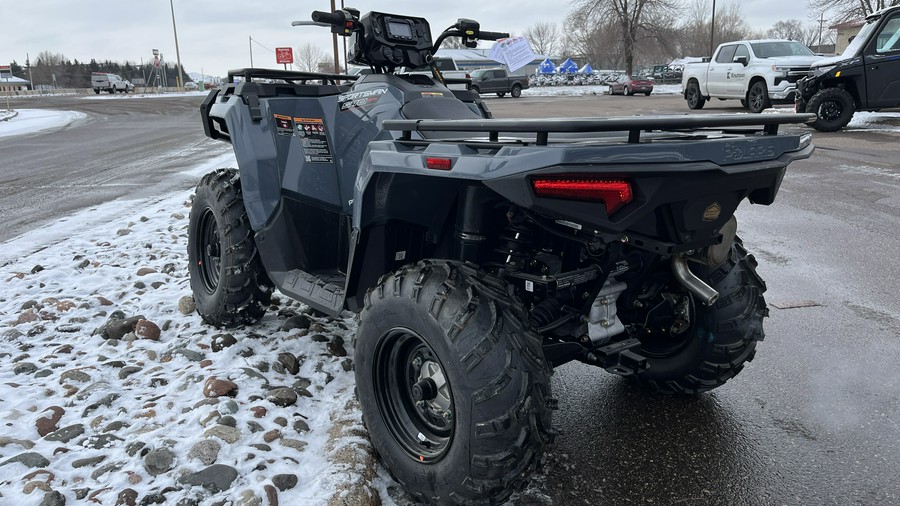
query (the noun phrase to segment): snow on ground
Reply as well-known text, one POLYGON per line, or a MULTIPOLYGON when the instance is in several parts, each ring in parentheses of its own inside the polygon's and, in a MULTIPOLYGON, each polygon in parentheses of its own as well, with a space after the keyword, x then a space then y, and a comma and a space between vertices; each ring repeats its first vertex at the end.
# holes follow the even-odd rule
POLYGON ((154 98, 165 98, 189 96, 204 96, 208 94, 208 91, 187 91, 183 92, 175 92, 153 93, 134 92, 125 94, 121 93, 111 94, 105 93, 88 95, 82 98, 89 100, 129 99, 154 98))
MULTIPOLYGON (((356 328, 355 318, 333 319, 314 314, 305 306, 279 295, 258 325, 226 331, 203 324, 191 307, 186 252, 190 189, 176 195, 111 202, 63 219, 54 227, 32 233, 0 246, 0 483, 0 504, 34 505, 58 492, 70 505, 95 499, 109 505, 126 496, 172 504, 183 498, 190 504, 210 504, 224 500, 253 504, 253 497, 279 496, 282 504, 326 504, 335 493, 366 495, 375 471, 354 398, 349 344, 356 328), (105 216, 103 225, 91 216, 105 216)), ((196 167, 190 174, 198 176, 216 167, 235 164, 231 154, 196 167)))
MULTIPOLYGON (((352 340, 357 323, 354 314, 337 319, 322 316, 278 293, 265 317, 256 325, 225 331, 203 324, 191 307, 186 248, 191 189, 176 194, 117 201, 91 208, 0 245, 0 504, 33 505, 62 498, 68 503, 176 503, 209 505, 229 500, 234 504, 272 504, 275 496, 281 504, 367 504, 374 494, 387 506, 410 503, 382 467, 376 467, 353 395, 352 340)), ((900 113, 857 113, 852 128, 878 128, 900 123, 900 113)), ((196 166, 187 173, 196 179, 213 168, 235 165, 230 153, 196 166)), ((76 120, 66 113, 30 116, 43 119, 41 128, 58 128, 76 120)), ((538 504, 545 498, 533 487, 520 498, 538 504)), ((21 134, 32 131, 17 125, 13 132, 21 134)))
POLYGON ((856 112, 847 127, 848 129, 868 131, 885 131, 900 132, 900 113, 894 112, 856 112))
MULTIPOLYGON (((573 96, 600 95, 609 94, 609 86, 605 85, 584 85, 582 86, 543 86, 541 87, 533 86, 522 91, 522 96, 573 96)), ((655 85, 652 94, 657 95, 677 95, 682 93, 681 84, 673 85, 655 85)))
POLYGON ((17 109, 18 115, 6 121, 0 121, 0 138, 17 135, 22 135, 64 128, 77 122, 86 120, 89 116, 83 112, 69 111, 58 111, 34 109, 17 109))

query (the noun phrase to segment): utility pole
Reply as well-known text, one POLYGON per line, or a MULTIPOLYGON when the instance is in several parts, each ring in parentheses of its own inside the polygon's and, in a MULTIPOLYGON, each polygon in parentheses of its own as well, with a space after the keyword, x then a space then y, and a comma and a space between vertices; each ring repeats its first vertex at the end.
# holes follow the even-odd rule
POLYGON ((250 57, 250 67, 253 68, 253 60, 252 49, 252 45, 253 39, 252 41, 252 36, 248 36, 249 45, 250 57))
POLYGON ((30 56, 27 52, 26 55, 26 61, 28 68, 29 81, 31 90, 34 91, 34 87, 33 82, 31 68, 30 56))
POLYGON ((819 24, 819 28, 817 48, 817 52, 821 53, 822 52, 821 47, 822 37, 822 33, 824 21, 824 10, 820 15, 819 24))
POLYGON ((712 10, 711 27, 710 40, 709 51, 710 59, 712 58, 713 52, 715 48, 714 42, 715 26, 715 19, 716 1, 714 0, 712 2, 712 10))
POLYGON ((183 83, 184 85, 182 66, 180 56, 177 34, 174 11, 173 0, 170 0, 170 7, 172 18, 174 38, 175 38, 176 58, 178 67, 178 71, 177 86, 179 90, 183 90, 183 83))

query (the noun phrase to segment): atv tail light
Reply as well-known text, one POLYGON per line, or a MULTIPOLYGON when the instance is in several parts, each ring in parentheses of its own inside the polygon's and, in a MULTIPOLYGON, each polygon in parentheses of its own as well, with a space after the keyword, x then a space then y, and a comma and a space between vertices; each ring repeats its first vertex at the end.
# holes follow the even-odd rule
POLYGON ((553 176, 536 178, 532 180, 533 189, 538 197, 543 197, 602 202, 605 206, 608 215, 610 215, 634 199, 630 183, 624 180, 604 179, 582 176, 553 176))
POLYGON ((451 170, 451 159, 447 158, 437 158, 427 157, 426 160, 426 168, 430 169, 443 170, 451 170))

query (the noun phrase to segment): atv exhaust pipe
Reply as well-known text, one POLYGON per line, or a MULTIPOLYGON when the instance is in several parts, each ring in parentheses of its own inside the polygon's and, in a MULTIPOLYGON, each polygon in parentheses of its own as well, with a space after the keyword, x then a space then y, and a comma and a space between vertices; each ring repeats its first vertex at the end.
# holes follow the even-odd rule
POLYGON ((719 298, 719 293, 691 272, 685 259, 682 255, 676 255, 672 257, 672 266, 673 272, 677 280, 706 306, 711 306, 719 298))

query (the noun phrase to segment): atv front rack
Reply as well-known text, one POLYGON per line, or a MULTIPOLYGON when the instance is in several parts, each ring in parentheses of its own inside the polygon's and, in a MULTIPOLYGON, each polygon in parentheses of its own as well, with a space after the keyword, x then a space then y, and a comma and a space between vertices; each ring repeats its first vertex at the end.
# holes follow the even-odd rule
POLYGON ((628 132, 628 143, 639 143, 642 132, 664 131, 677 132, 695 132, 699 130, 721 130, 731 127, 746 127, 734 132, 743 134, 761 132, 765 135, 777 135, 779 125, 805 123, 815 120, 815 114, 792 114, 670 115, 664 116, 593 118, 508 119, 472 120, 387 120, 382 123, 382 129, 402 132, 400 140, 412 140, 412 131, 478 132, 487 133, 491 142, 498 142, 501 133, 536 133, 536 144, 542 146, 547 145, 550 133, 628 132))

